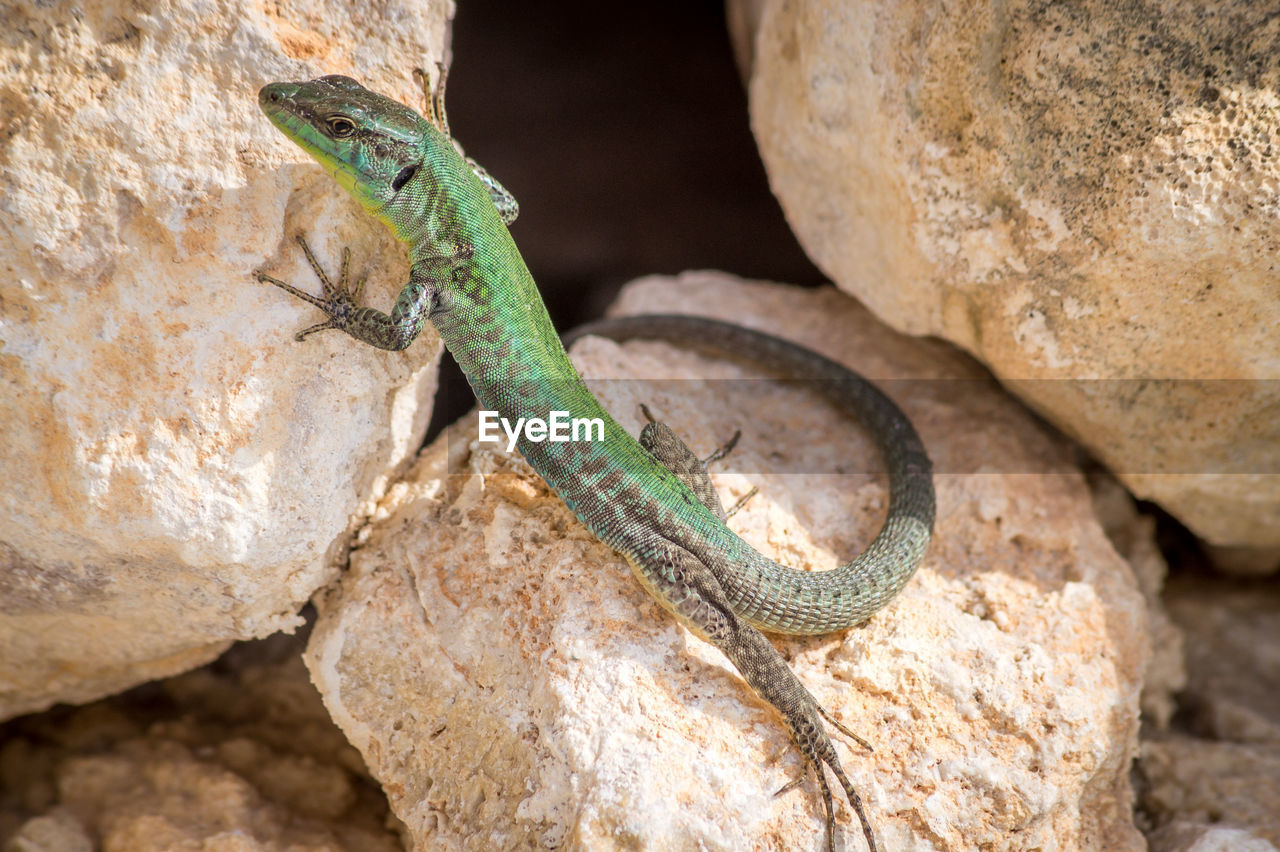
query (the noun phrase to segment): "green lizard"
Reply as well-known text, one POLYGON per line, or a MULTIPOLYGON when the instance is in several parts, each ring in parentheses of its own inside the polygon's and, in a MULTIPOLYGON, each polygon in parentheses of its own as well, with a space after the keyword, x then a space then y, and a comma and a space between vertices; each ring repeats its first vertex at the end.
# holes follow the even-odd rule
POLYGON ((427 92, 427 118, 342 76, 269 84, 261 90, 258 103, 276 127, 318 161, 361 205, 408 245, 411 273, 389 314, 358 305, 361 284, 348 288, 348 251, 344 250, 340 279, 333 283, 299 237, 324 290, 319 298, 260 272, 257 279, 277 285, 324 311, 328 319, 295 335, 299 339, 319 330, 335 328, 376 347, 394 351, 409 346, 429 319, 465 374, 481 405, 512 421, 563 411, 605 422, 604 440, 517 442, 521 453, 593 533, 625 556, 646 589, 696 635, 720 648, 759 696, 779 711, 792 740, 818 779, 825 812, 827 848, 834 849, 834 806, 824 767, 831 769, 859 817, 868 846, 875 852, 875 837, 860 797, 845 774, 822 719, 855 738, 817 703, 761 631, 818 635, 862 622, 900 591, 925 555, 936 509, 930 462, 912 425, 886 395, 839 364, 781 339, 717 321, 683 316, 632 317, 595 323, 578 331, 615 338, 654 337, 681 343, 696 342, 756 359, 772 369, 811 379, 870 430, 890 473, 890 504, 885 525, 865 552, 832 572, 803 572, 766 559, 725 526, 726 514, 700 461, 669 428, 650 419, 638 442, 619 426, 592 396, 571 364, 508 228, 518 209, 504 188, 454 146, 443 110, 444 70, 435 93, 427 92))

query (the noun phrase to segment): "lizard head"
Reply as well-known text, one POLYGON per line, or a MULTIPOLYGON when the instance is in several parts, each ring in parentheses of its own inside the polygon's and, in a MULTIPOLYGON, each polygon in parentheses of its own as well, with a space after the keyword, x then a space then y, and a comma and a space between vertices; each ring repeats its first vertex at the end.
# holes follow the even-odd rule
POLYGON ((411 109, 385 96, 370 91, 349 77, 332 75, 305 82, 274 82, 260 89, 259 105, 274 125, 321 164, 326 171, 370 212, 382 218, 381 211, 418 172, 433 148, 448 144, 436 131, 411 109))

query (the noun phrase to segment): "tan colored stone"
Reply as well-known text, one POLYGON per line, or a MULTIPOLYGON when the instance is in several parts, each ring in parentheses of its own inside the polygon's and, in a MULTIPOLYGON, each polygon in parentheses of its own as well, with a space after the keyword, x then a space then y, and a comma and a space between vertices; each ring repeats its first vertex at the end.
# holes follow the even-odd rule
POLYGON ((238 646, 212 666, 74 710, 57 710, 11 722, 0 750, 0 840, 15 826, 5 852, 71 852, 80 848, 137 851, 191 849, 245 852, 389 852, 403 848, 395 831, 389 827, 386 800, 370 781, 360 759, 328 717, 299 657, 300 639, 280 635, 266 642, 238 646))
POLYGON ((1183 633, 1169 616, 1162 595, 1169 568, 1155 541, 1155 519, 1152 515, 1140 513, 1132 497, 1112 476, 1101 473, 1089 476, 1095 512, 1113 546, 1130 565, 1146 604, 1151 651, 1143 677, 1141 705, 1144 718, 1157 729, 1166 729, 1178 707, 1174 696, 1187 685, 1183 633))
POLYGON ((1164 598, 1169 615, 1185 637, 1187 683, 1179 698, 1183 733, 1159 735, 1143 743, 1139 768, 1142 778, 1141 809, 1157 829, 1151 836, 1153 850, 1269 848, 1257 844, 1280 844, 1280 672, 1275 663, 1280 657, 1280 596, 1269 582, 1232 580, 1182 571, 1167 585, 1164 598), (1234 828, 1240 836, 1215 839, 1213 832, 1234 828))
POLYGON ((4 843, 4 852, 93 852, 93 841, 74 816, 67 812, 59 810, 53 813, 36 817, 28 821, 4 843))
MULTIPOLYGON (((718 651, 685 633, 635 582, 622 559, 591 536, 520 458, 477 440, 474 414, 455 425, 388 494, 341 582, 322 595, 306 660, 332 714, 378 777, 417 849, 619 848, 678 849, 819 849, 823 822, 812 781, 780 799, 772 795, 801 769, 774 714, 755 699, 718 651)), ((841 361, 884 383, 918 426, 938 468, 938 533, 925 564, 899 599, 861 628, 814 639, 776 639, 816 698, 878 747, 868 755, 846 741, 837 746, 887 849, 1145 848, 1132 823, 1128 768, 1136 747, 1139 687, 1147 653, 1144 603, 1131 575, 1100 529, 1068 448, 1036 423, 965 358, 942 344, 897 336, 836 291, 804 291, 702 273, 633 283, 619 299, 622 312, 678 309, 727 318, 810 341, 841 361)), ((730 524, 764 552, 805 568, 825 568, 866 545, 880 524, 886 493, 871 444, 854 425, 798 387, 762 380, 750 368, 650 342, 626 345, 587 339, 573 353, 607 407, 634 431, 643 400, 704 454, 741 427, 745 436, 716 479, 725 502, 762 490, 730 524)), ((841 806, 839 848, 861 848, 849 811, 841 806)))
POLYGON ((344 243, 358 246, 352 271, 370 276, 371 301, 384 306, 407 273, 403 250, 300 151, 277 132, 257 108, 256 91, 266 81, 345 71, 410 102, 419 97, 408 70, 442 54, 451 3, 327 4, 179 3, 156 7, 112 1, 69 4, 5 0, 0 55, 6 68, 0 172, 0 379, 6 391, 0 415, 0 648, 0 718, 67 701, 82 701, 205 662, 235 640, 295 628, 298 608, 334 573, 327 565, 345 541, 352 517, 365 512, 424 432, 438 346, 430 334, 405 354, 387 356, 332 333, 295 344, 292 333, 318 320, 315 310, 250 276, 259 265, 313 290, 316 284, 292 236, 304 232, 332 272, 344 243))
POLYGON ((1129 3, 900 3, 836 0, 735 0, 730 4, 740 57, 752 58, 750 97, 753 128, 775 193, 805 250, 832 279, 899 330, 950 339, 983 361, 1010 389, 1094 452, 1137 495, 1155 500, 1215 545, 1280 547, 1280 335, 1275 259, 1280 252, 1280 68, 1275 48, 1276 20, 1269 4, 1169 2, 1129 3))
POLYGON ((1206 545, 1205 552, 1216 569, 1224 573, 1244 577, 1257 577, 1269 575, 1280 569, 1280 548, 1222 547, 1206 545))
POLYGON ((1245 830, 1208 825, 1179 822, 1168 824, 1150 835, 1150 852, 1276 852, 1275 846, 1245 830))
POLYGON ((1238 742, 1265 742, 1280 747, 1280 592, 1272 581, 1222 581, 1215 578, 1185 574, 1169 585, 1165 600, 1170 615, 1186 636, 1188 682, 1180 700, 1197 733, 1213 739, 1238 742))
POLYGON ((1142 745, 1139 769, 1144 780, 1140 802, 1143 811, 1161 823, 1166 820, 1239 829, 1273 844, 1280 844, 1280 745, 1272 744, 1215 742, 1178 736, 1159 740, 1145 740, 1142 745))

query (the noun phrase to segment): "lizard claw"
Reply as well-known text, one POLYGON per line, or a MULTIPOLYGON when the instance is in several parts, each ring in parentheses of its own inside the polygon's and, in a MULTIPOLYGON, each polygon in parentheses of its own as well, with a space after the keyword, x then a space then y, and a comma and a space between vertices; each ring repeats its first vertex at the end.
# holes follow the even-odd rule
POLYGON ((843 734, 856 742, 868 751, 873 753, 874 749, 869 742, 848 728, 831 715, 828 711, 819 704, 815 704, 816 708, 821 716, 843 734))
POLYGON ((259 282, 272 284, 323 311, 330 318, 324 322, 313 325, 295 334, 294 339, 299 341, 316 332, 328 329, 347 330, 353 315, 359 309, 358 300, 367 279, 361 278, 353 289, 348 286, 349 275, 350 250, 344 246, 342 254, 341 272, 337 283, 331 280, 315 257, 304 237, 300 235, 295 238, 303 250, 310 265, 321 283, 322 293, 319 297, 306 292, 290 284, 257 270, 253 275, 259 282))
POLYGON ((805 781, 806 773, 804 772, 794 778, 776 791, 773 795, 776 798, 780 797, 800 786, 805 781))
POLYGON ((728 456, 736 446, 741 438, 742 433, 739 428, 727 442, 712 452, 709 456, 702 460, 703 465, 707 466, 728 456))
MULTIPOLYGON (((871 824, 861 797, 845 773, 831 740, 822 729, 818 719, 801 711, 792 716, 788 714, 786 720, 792 741, 800 750, 807 770, 813 769, 818 781, 825 814, 827 843, 826 847, 830 852, 834 850, 835 823, 833 797, 825 772, 829 768, 836 777, 849 802, 859 819, 869 852, 877 852, 877 846, 871 824)), ((834 720, 815 700, 810 706, 822 717, 865 746, 865 741, 834 720)), ((799 785, 803 775, 781 788, 779 795, 799 785)))

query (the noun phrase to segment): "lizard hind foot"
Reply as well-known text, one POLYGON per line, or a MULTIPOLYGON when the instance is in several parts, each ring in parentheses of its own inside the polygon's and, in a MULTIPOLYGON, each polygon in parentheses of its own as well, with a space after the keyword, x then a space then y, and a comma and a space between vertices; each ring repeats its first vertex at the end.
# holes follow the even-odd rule
POLYGON ((823 718, 839 731, 843 734, 856 742, 868 751, 873 752, 874 748, 868 741, 844 725, 819 704, 816 704, 816 709, 823 718))
POLYGON ((826 811, 828 842, 828 850, 834 850, 834 821, 831 791, 825 777, 824 764, 833 772, 845 793, 850 805, 857 815, 862 827, 867 846, 869 852, 877 852, 877 846, 871 824, 861 797, 845 773, 835 752, 832 748, 829 754, 822 754, 818 763, 814 767, 819 779, 821 791, 826 811))
POLYGON ((707 465, 725 458, 734 448, 742 436, 739 429, 728 441, 705 458, 701 458, 666 424, 656 418, 646 404, 641 403, 639 407, 647 422, 640 433, 639 442, 664 467, 673 473, 691 489, 700 502, 722 521, 728 521, 758 490, 754 489, 726 511, 715 489, 707 470, 707 465))
MULTIPOLYGON (((801 752, 806 768, 813 770, 819 783, 821 797, 825 812, 827 847, 828 852, 834 852, 835 823, 833 797, 825 772, 828 767, 836 777, 850 805, 858 817, 869 852, 877 852, 877 846, 871 824, 862 799, 845 773, 833 744, 816 720, 809 721, 787 720, 793 742, 801 752)), ((813 706, 818 713, 843 731, 848 731, 828 715, 815 701, 813 706)), ((778 790, 778 796, 793 788, 803 780, 803 775, 778 790)), ((860 743, 864 741, 853 735, 860 743)))

